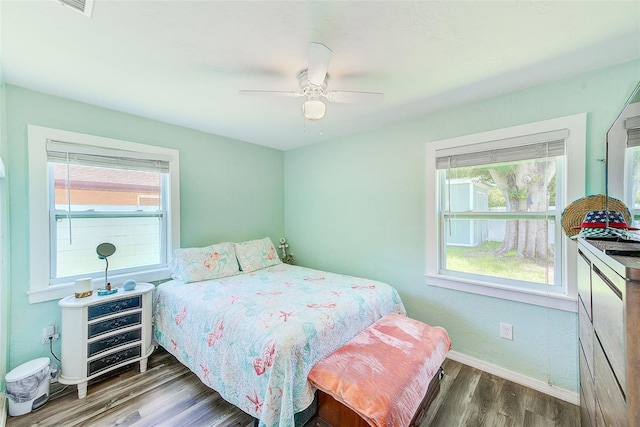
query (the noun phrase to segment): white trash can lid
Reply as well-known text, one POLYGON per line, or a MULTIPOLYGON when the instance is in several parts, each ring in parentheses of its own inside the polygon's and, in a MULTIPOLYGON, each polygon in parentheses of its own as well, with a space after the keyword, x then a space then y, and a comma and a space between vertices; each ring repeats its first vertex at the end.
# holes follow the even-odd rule
POLYGON ((49 365, 50 361, 49 357, 42 357, 30 361, 18 366, 6 374, 5 378, 6 382, 14 382, 28 377, 37 373, 49 365))

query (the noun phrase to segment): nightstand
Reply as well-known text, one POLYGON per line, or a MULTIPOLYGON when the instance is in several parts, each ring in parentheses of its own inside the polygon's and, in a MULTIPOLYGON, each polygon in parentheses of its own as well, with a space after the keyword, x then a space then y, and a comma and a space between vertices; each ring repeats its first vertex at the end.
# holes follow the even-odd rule
POLYGON ((117 287, 117 292, 106 296, 100 296, 96 293, 86 298, 67 297, 60 300, 58 305, 62 308, 61 343, 61 370, 58 382, 65 384, 77 384, 79 399, 86 397, 88 381, 122 366, 140 361, 140 372, 145 372, 147 367, 147 359, 154 349, 151 343, 152 335, 152 293, 154 285, 146 283, 138 283, 134 290, 126 291, 117 287))

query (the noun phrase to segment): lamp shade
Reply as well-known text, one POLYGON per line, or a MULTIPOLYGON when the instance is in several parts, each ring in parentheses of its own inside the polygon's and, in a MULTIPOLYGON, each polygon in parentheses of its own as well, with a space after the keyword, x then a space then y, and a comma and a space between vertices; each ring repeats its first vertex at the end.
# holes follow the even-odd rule
POLYGON ((324 103, 318 100, 308 100, 302 105, 302 109, 304 117, 309 120, 316 120, 320 119, 325 115, 326 107, 324 103))

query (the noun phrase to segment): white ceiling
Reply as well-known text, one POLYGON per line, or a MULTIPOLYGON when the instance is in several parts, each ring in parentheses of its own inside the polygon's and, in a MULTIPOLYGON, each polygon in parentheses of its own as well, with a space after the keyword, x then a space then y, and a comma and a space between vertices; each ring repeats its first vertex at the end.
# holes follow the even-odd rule
POLYGON ((173 1, 95 0, 90 18, 52 0, 0 0, 2 73, 6 83, 266 146, 287 150, 395 122, 437 110, 640 58, 640 0, 629 1, 330 1, 173 1), (385 101, 378 105, 329 103, 323 120, 305 123, 300 112, 304 98, 263 98, 238 95, 241 89, 297 91, 297 74, 306 67, 309 42, 321 42, 333 50, 328 90, 345 90, 385 92, 385 101))

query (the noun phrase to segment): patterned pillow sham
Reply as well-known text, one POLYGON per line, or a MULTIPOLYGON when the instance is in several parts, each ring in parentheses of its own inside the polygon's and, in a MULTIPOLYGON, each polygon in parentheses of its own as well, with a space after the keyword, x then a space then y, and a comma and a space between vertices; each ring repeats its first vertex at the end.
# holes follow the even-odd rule
POLYGON ((264 268, 281 263, 281 261, 277 254, 275 247, 269 237, 257 240, 253 240, 240 243, 236 243, 236 254, 240 267, 243 272, 249 272, 264 268))
POLYGON ((235 253, 235 243, 227 242, 200 248, 183 248, 175 250, 175 256, 180 275, 184 282, 187 283, 220 278, 234 275, 239 273, 239 268, 235 253))

